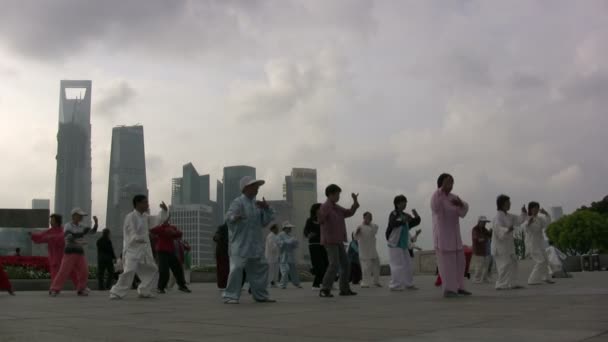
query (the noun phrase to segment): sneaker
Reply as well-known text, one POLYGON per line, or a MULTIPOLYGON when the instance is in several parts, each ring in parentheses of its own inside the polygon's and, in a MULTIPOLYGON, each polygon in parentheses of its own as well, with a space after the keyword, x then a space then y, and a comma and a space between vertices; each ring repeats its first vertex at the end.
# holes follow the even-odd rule
POLYGON ((537 283, 528 283, 529 286, 534 286, 543 285, 543 283, 539 282, 537 283))
POLYGON ((59 295, 59 291, 49 291, 49 295, 52 297, 57 297, 59 295))
POLYGON ((368 285, 361 285, 361 288, 370 288, 370 286, 368 285))
POLYGON ((515 285, 511 287, 512 290, 516 290, 525 289, 525 287, 519 285, 515 285))
POLYGON ((390 291, 396 292, 400 292, 404 291, 404 288, 400 287, 394 287, 390 288, 390 291))
POLYGON ((239 300, 233 299, 226 299, 224 302, 224 304, 239 304, 239 300))
POLYGON ((356 296, 357 294, 358 293, 351 291, 353 290, 349 290, 347 291, 342 291, 338 294, 341 296, 356 296))
POLYGON ((320 291, 320 287, 317 287, 313 286, 312 289, 312 291, 320 291))
POLYGON ((461 289, 457 291, 459 295, 467 296, 471 296, 472 294, 471 292, 461 289))
POLYGON ((378 288, 382 288, 384 286, 382 284, 378 283, 373 285, 378 288))
POLYGON ((410 290, 419 290, 419 288, 413 285, 411 286, 409 286, 405 289, 410 290))
POLYGON ((185 287, 179 287, 178 290, 185 293, 192 293, 192 292, 188 287, 184 286, 185 287))
POLYGON ((300 285, 296 285, 295 287, 299 289, 300 289, 304 288, 300 285))
POLYGON ((166 291, 163 289, 158 289, 155 291, 159 294, 166 294, 166 291))
POLYGON ((448 291, 444 292, 444 298, 457 298, 458 296, 459 295, 455 292, 451 291, 448 291))
POLYGON ((89 293, 85 290, 80 290, 82 291, 78 291, 77 294, 78 296, 82 296, 85 297, 89 295, 89 293))
POLYGON ((557 282, 550 280, 545 280, 545 283, 550 284, 554 284, 557 282))
POLYGON ((284 290, 288 287, 284 286, 279 287, 283 290, 284 290))
POLYGON ((8 290, 9 295, 14 296, 16 295, 14 291, 11 289, 8 290))
POLYGON ((330 290, 322 289, 321 289, 319 293, 319 296, 325 298, 333 298, 334 296, 331 292, 330 290))
POLYGON ((138 298, 143 299, 150 299, 154 298, 152 294, 141 294, 141 292, 138 296, 138 298))
POLYGON ((120 300, 123 298, 115 294, 111 293, 109 297, 110 300, 120 300))

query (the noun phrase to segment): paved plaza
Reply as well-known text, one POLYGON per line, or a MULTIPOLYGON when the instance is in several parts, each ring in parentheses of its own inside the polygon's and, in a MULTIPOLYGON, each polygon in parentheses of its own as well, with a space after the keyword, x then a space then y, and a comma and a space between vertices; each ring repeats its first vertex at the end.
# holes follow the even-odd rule
MULTIPOLYGON (((434 276, 418 276, 415 281, 421 289, 415 292, 390 292, 386 289, 354 289, 360 293, 358 297, 323 299, 311 291, 309 283, 304 289, 273 290, 272 294, 279 302, 275 304, 260 304, 252 302, 245 291, 240 305, 224 305, 212 284, 193 284, 193 295, 171 292, 157 299, 145 300, 137 299, 134 292, 129 298, 119 301, 109 301, 106 293, 94 292, 86 299, 67 292, 55 299, 42 292, 20 292, 16 297, 0 294, 0 341, 43 341, 47 342, 96 341, 251 341, 255 342, 290 341, 422 341, 426 342, 447 341, 499 341, 510 342, 533 341, 582 341, 591 342, 608 341, 608 272, 576 273, 574 279, 560 279, 558 284, 535 287, 517 291, 497 292, 488 285, 468 285, 474 296, 466 298, 444 299, 433 285, 434 276)), ((520 278, 524 279, 525 268, 520 278)))

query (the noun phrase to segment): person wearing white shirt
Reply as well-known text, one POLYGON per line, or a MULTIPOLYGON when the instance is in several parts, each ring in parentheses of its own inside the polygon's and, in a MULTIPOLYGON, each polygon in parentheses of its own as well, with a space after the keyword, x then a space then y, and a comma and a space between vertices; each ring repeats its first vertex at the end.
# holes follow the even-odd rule
POLYGON ((514 234, 515 227, 519 226, 527 219, 527 212, 525 207, 522 208, 522 214, 518 216, 508 213, 511 206, 510 198, 502 193, 497 199, 497 215, 494 221, 494 227, 492 231, 493 236, 492 241, 492 253, 495 259, 498 273, 498 277, 496 281, 495 288, 498 290, 520 289, 524 287, 517 284, 518 259, 515 251, 514 234))
POLYGON ((544 232, 551 221, 551 217, 545 210, 540 208, 539 202, 530 202, 528 206, 528 213, 529 217, 526 221, 525 226, 525 234, 526 250, 535 262, 535 265, 528 279, 528 285, 539 285, 545 283, 551 284, 555 283, 550 279, 549 273, 548 262, 545 245, 544 232))
POLYGON ((137 275, 141 281, 137 290, 140 298, 152 298, 152 290, 157 285, 158 277, 158 270, 152 252, 149 234, 149 230, 160 224, 168 219, 168 208, 163 201, 160 206, 162 210, 159 216, 153 216, 149 215, 149 205, 147 197, 143 195, 136 195, 133 200, 134 210, 125 217, 123 228, 123 272, 119 277, 117 282, 110 291, 110 299, 121 299, 125 297, 130 289, 134 278, 137 275))
POLYGON ((268 280, 271 287, 275 287, 279 280, 279 264, 280 250, 277 242, 279 229, 277 224, 272 224, 270 228, 270 233, 266 236, 265 251, 265 256, 267 260, 268 264, 268 280))
POLYGON ((363 223, 355 230, 355 238, 358 242, 359 248, 359 255, 362 271, 362 277, 361 288, 368 288, 371 286, 382 287, 382 286, 379 280, 380 274, 380 263, 376 245, 376 236, 379 229, 376 224, 372 223, 373 217, 370 212, 365 212, 363 216, 363 223))

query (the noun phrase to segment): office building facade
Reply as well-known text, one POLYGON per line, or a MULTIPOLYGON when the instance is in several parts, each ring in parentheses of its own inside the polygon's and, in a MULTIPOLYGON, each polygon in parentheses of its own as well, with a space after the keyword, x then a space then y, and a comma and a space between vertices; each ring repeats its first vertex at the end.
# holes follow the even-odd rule
POLYGON ((215 263, 214 254, 214 247, 213 236, 216 230, 214 223, 214 215, 212 206, 203 204, 183 204, 181 205, 172 205, 170 209, 172 224, 179 228, 183 233, 183 240, 189 243, 192 249, 192 266, 198 266, 212 265, 215 263))

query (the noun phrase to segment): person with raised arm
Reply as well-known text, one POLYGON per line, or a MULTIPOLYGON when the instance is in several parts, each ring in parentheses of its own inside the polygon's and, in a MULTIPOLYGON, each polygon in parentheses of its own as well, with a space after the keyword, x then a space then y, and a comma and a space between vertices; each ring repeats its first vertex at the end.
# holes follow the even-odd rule
POLYGON ((525 223, 525 236, 526 250, 535 263, 534 267, 528 279, 528 285, 539 285, 544 283, 551 284, 555 283, 550 279, 549 270, 549 264, 545 246, 544 232, 551 222, 551 216, 542 208, 538 202, 530 202, 528 205, 528 218, 525 223))

